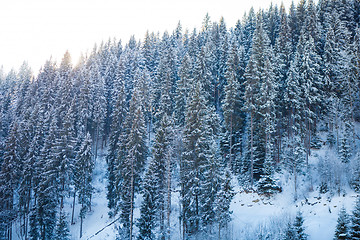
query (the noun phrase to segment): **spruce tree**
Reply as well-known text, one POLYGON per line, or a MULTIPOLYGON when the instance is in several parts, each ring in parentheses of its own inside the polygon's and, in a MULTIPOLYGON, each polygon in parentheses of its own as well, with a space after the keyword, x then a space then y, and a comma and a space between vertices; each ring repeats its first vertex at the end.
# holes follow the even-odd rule
POLYGON ((228 225, 231 220, 231 217, 232 211, 230 211, 230 207, 232 200, 235 195, 231 181, 232 175, 230 169, 226 168, 225 167, 221 180, 221 185, 216 197, 215 208, 215 218, 218 225, 218 239, 222 239, 222 236, 228 237, 227 232, 223 233, 220 232, 223 230, 228 231, 228 225))
POLYGON ((264 165, 264 170, 262 175, 258 183, 258 191, 263 194, 264 194, 269 197, 270 196, 281 191, 280 187, 277 184, 275 179, 274 178, 274 168, 272 159, 266 157, 264 165))
POLYGON ((293 223, 289 222, 284 234, 284 240, 305 240, 307 239, 307 235, 305 232, 305 230, 303 224, 304 220, 301 212, 299 210, 296 215, 295 219, 293 223))
POLYGON ((116 84, 118 86, 118 90, 114 95, 116 101, 114 107, 112 114, 113 114, 112 118, 111 131, 109 139, 109 144, 108 153, 106 157, 106 160, 108 168, 107 176, 108 178, 107 192, 108 206, 110 210, 109 212, 109 216, 112 217, 116 214, 118 209, 116 209, 117 201, 118 200, 116 190, 116 165, 119 153, 119 145, 121 145, 121 139, 125 131, 124 124, 126 116, 127 108, 126 98, 124 86, 122 79, 117 79, 116 84))
POLYGON ((155 180, 156 173, 155 173, 153 168, 149 167, 145 175, 143 182, 143 186, 142 190, 143 200, 140 207, 140 217, 138 220, 137 225, 139 229, 139 234, 137 238, 139 240, 149 240, 156 239, 155 231, 155 226, 157 226, 156 215, 158 209, 156 204, 157 200, 157 196, 158 186, 155 180))
POLYGON ((5 144, 5 149, 3 159, 1 163, 0 174, 0 214, 1 218, 0 223, 0 236, 7 240, 12 238, 13 225, 13 221, 16 219, 17 215, 15 200, 16 189, 18 188, 20 175, 21 171, 21 161, 19 151, 19 137, 18 126, 16 123, 12 125, 10 134, 5 144))
POLYGON ((65 213, 61 211, 60 214, 58 222, 57 222, 54 236, 53 240, 70 240, 70 234, 67 223, 65 213))
POLYGON ((273 56, 272 49, 270 45, 270 41, 263 27, 263 22, 262 13, 259 13, 258 16, 256 29, 254 33, 251 56, 245 72, 245 109, 249 115, 250 121, 248 125, 249 136, 248 148, 250 152, 250 172, 251 186, 253 183, 254 177, 257 181, 262 174, 262 170, 266 154, 273 154, 270 146, 273 142, 272 137, 274 130, 274 117, 273 113, 274 105, 274 99, 276 95, 276 87, 271 60, 273 56))
POLYGON ((213 211, 214 197, 218 191, 214 184, 218 181, 218 177, 213 174, 211 165, 216 166, 218 159, 215 154, 218 150, 214 149, 214 140, 213 131, 211 128, 211 121, 209 112, 201 85, 201 82, 197 82, 191 93, 187 106, 186 113, 186 121, 183 140, 184 142, 183 163, 180 170, 181 171, 182 199, 182 215, 186 228, 184 230, 187 236, 199 234, 211 227, 211 211, 213 211))
POLYGON ((293 226, 294 227, 295 239, 302 240, 306 240, 307 238, 307 234, 305 233, 305 229, 303 225, 304 221, 302 214, 300 211, 298 211, 296 216, 295 219, 293 226))
POLYGON ((350 238, 356 240, 360 239, 360 198, 357 198, 356 201, 354 209, 352 212, 349 235, 350 233, 350 238))
POLYGON ((92 175, 94 166, 91 149, 92 145, 91 137, 88 132, 85 137, 77 154, 76 161, 74 169, 74 181, 75 189, 78 193, 78 201, 81 205, 80 214, 81 223, 80 221, 80 239, 82 236, 82 228, 83 220, 87 211, 91 210, 91 199, 93 190, 92 181, 92 175))
POLYGON ((346 212, 346 208, 345 210, 344 206, 340 209, 337 221, 337 223, 335 231, 334 240, 345 240, 350 239, 349 236, 349 217, 347 213, 346 212))
POLYGON ((227 63, 227 70, 225 74, 227 82, 224 89, 225 95, 222 105, 225 126, 226 132, 224 141, 227 143, 228 147, 227 151, 224 153, 228 156, 227 159, 231 167, 234 172, 238 172, 240 170, 235 168, 236 166, 239 167, 236 163, 235 157, 241 154, 241 135, 243 132, 245 119, 245 115, 242 110, 243 104, 243 94, 241 86, 243 78, 241 74, 245 69, 241 69, 240 61, 235 43, 233 43, 232 46, 227 63))
POLYGON ((140 177, 143 171, 146 157, 147 155, 147 148, 145 143, 146 135, 145 124, 142 109, 139 99, 139 93, 137 89, 135 89, 131 100, 128 114, 125 121, 126 131, 124 136, 123 146, 120 146, 120 151, 124 151, 123 153, 119 154, 116 168, 119 174, 116 177, 117 187, 120 191, 120 200, 118 204, 119 209, 121 209, 120 222, 122 223, 122 227, 120 230, 120 237, 125 238, 132 239, 133 235, 133 225, 134 219, 133 215, 134 209, 134 203, 135 193, 139 191, 140 177))
POLYGON ((179 72, 180 77, 176 84, 177 84, 177 86, 174 98, 175 104, 174 115, 175 113, 175 121, 176 125, 181 126, 185 125, 185 109, 189 92, 189 86, 192 79, 192 65, 190 57, 187 53, 183 59, 180 67, 179 72))

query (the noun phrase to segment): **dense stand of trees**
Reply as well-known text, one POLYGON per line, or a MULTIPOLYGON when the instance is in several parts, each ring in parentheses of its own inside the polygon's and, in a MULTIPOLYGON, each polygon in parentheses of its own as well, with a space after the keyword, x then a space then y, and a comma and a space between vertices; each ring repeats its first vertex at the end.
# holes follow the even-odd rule
MULTIPOLYGON (((321 0, 316 4, 311 0, 301 0, 296 7, 293 3, 288 12, 281 6, 273 5, 256 13, 252 9, 232 28, 227 27, 224 19, 213 23, 206 14, 201 30, 183 31, 180 23, 172 33, 156 34, 148 32, 142 42, 132 37, 125 46, 114 40, 103 43, 73 65, 67 52, 59 65, 49 59, 35 77, 25 62, 18 71, 0 72, 0 239, 12 240, 13 228, 18 223, 17 233, 24 239, 68 239, 68 224, 74 224, 74 209, 70 221, 64 211, 65 199, 71 198, 74 206, 80 206, 81 238, 84 218, 91 209, 93 168, 96 164, 99 149, 106 149, 108 205, 110 218, 118 218, 119 239, 170 239, 172 232, 171 215, 178 214, 182 239, 190 239, 204 236, 221 239, 228 238, 228 224, 231 220, 230 204, 234 195, 232 183, 236 178, 241 188, 270 196, 282 190, 275 176, 288 171, 295 200, 298 196, 300 177, 309 178, 309 189, 319 188, 321 192, 336 191, 340 193, 344 174, 353 171, 353 178, 347 179, 355 190, 359 192, 360 166, 351 164, 358 159, 358 138, 356 126, 360 118, 360 22, 360 3, 356 0, 321 0), (318 149, 325 145, 333 155, 319 160, 319 179, 312 179, 313 166, 309 159, 314 148, 318 149), (139 219, 134 218, 135 197, 142 194, 139 219), (178 195, 181 205, 179 212, 172 213, 171 199, 178 195)), ((345 229, 346 220, 339 220, 338 234, 345 229)), ((348 233, 355 236, 358 230, 354 224, 348 233)), ((301 234, 291 228, 288 234, 301 234)), ((296 221, 303 224, 300 214, 296 221)))

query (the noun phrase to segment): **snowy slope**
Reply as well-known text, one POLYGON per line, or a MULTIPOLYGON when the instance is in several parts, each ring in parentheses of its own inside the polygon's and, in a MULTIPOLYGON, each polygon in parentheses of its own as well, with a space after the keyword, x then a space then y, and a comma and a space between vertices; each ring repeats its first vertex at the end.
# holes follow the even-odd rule
POLYGON ((335 196, 330 200, 324 195, 320 196, 315 191, 308 199, 304 199, 294 202, 291 195, 284 194, 280 194, 271 199, 268 199, 255 193, 238 193, 235 197, 231 207, 233 211, 233 220, 232 224, 233 232, 233 239, 248 239, 256 233, 266 230, 266 226, 271 228, 282 227, 286 227, 287 221, 295 216, 297 211, 301 211, 305 220, 304 224, 310 240, 325 240, 332 239, 333 237, 339 210, 344 205, 348 212, 352 211, 356 194, 349 194, 345 197, 341 196, 335 196))

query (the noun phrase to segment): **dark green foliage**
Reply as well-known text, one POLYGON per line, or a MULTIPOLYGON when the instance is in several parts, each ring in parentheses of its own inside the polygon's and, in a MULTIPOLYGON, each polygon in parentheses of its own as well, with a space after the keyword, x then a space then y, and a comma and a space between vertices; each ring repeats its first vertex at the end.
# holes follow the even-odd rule
POLYGON ((310 144, 312 149, 320 149, 322 145, 322 142, 318 135, 316 135, 311 138, 311 142, 310 144))
POLYGON ((264 167, 263 174, 258 182, 258 192, 263 194, 267 196, 270 196, 279 192, 281 192, 281 189, 277 184, 274 178, 274 167, 273 167, 271 159, 266 159, 264 165, 264 167))
POLYGON ((70 240, 70 234, 67 223, 65 214, 62 212, 60 212, 60 214, 58 222, 57 222, 54 236, 53 240, 70 240))

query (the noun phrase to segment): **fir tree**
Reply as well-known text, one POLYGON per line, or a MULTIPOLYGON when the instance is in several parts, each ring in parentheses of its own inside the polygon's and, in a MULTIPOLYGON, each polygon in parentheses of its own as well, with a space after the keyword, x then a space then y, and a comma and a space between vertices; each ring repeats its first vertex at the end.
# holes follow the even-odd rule
POLYGON ((227 168, 225 168, 221 181, 221 185, 216 197, 215 208, 215 212, 216 220, 218 224, 218 239, 222 239, 221 236, 226 236, 227 238, 227 233, 220 234, 223 228, 226 232, 228 229, 228 225, 231 220, 231 217, 232 211, 230 211, 230 205, 232 200, 235 195, 231 182, 232 174, 231 176, 231 171, 227 168))
POLYGON ((53 239, 56 240, 70 240, 70 235, 69 230, 68 228, 65 214, 62 212, 60 212, 59 220, 58 221, 56 225, 55 234, 53 239))
POLYGON ((82 236, 82 228, 83 220, 87 211, 91 210, 91 199, 93 190, 92 181, 92 174, 94 166, 91 149, 92 144, 91 137, 88 132, 82 143, 79 151, 77 154, 76 161, 74 169, 74 182, 75 188, 78 193, 78 201, 81 205, 80 214, 81 223, 80 224, 80 239, 82 236))
POLYGON ((350 227, 350 231, 349 232, 350 238, 355 240, 360 239, 360 198, 357 198, 354 209, 352 212, 350 227))
POLYGON ((183 126, 185 123, 185 110, 189 88, 190 83, 192 79, 192 65, 190 57, 187 53, 182 61, 182 63, 179 72, 180 77, 178 81, 177 80, 177 85, 176 92, 174 97, 175 105, 174 113, 175 115, 175 123, 179 126, 183 126))
POLYGON ((112 119, 111 131, 109 139, 109 146, 108 153, 106 159, 108 167, 108 171, 107 175, 108 179, 107 192, 108 206, 110 210, 109 215, 110 217, 114 216, 117 212, 116 205, 116 201, 118 200, 116 190, 116 165, 118 157, 119 152, 118 151, 119 145, 121 145, 121 139, 125 131, 123 124, 124 124, 126 115, 127 108, 125 91, 123 82, 120 78, 116 81, 116 85, 118 85, 118 92, 115 93, 116 100, 114 108, 112 114, 113 114, 112 119))
POLYGON ((144 177, 142 193, 143 195, 143 201, 140 208, 140 217, 137 223, 139 230, 139 234, 137 238, 139 240, 151 240, 156 239, 154 230, 156 225, 157 227, 156 216, 157 208, 156 204, 157 200, 157 196, 156 193, 158 189, 155 189, 158 187, 154 176, 156 176, 155 172, 152 171, 155 170, 151 167, 149 167, 144 177))
POLYGON ((224 88, 225 94, 222 107, 223 111, 225 127, 226 131, 224 141, 226 141, 228 145, 228 149, 225 154, 227 154, 229 163, 233 171, 236 172, 240 170, 234 168, 237 164, 235 162, 235 156, 240 155, 241 153, 241 135, 243 131, 245 119, 244 113, 242 112, 243 102, 243 94, 241 86, 242 82, 242 77, 241 73, 245 70, 240 68, 240 60, 237 52, 237 48, 233 42, 227 63, 227 70, 225 75, 226 77, 227 83, 224 88))
POLYGON ((355 165, 354 163, 352 175, 353 176, 351 181, 351 185, 355 192, 359 193, 360 191, 360 166, 359 161, 360 155, 358 154, 357 153, 355 160, 355 165))
POLYGON ((147 149, 145 143, 146 135, 145 124, 141 105, 139 103, 139 93, 137 89, 135 89, 131 100, 128 114, 126 118, 125 123, 127 130, 124 137, 125 139, 123 143, 124 145, 119 148, 124 150, 124 154, 119 154, 118 158, 117 167, 118 170, 121 175, 116 176, 118 185, 117 187, 120 191, 120 196, 119 207, 121 210, 120 220, 123 225, 120 232, 120 236, 123 238, 127 238, 132 239, 133 235, 133 223, 134 219, 133 217, 135 193, 139 191, 140 177, 142 172, 143 172, 145 160, 147 155, 147 149))
POLYGON ((263 175, 261 177, 258 183, 258 191, 261 193, 267 195, 265 196, 270 196, 281 191, 280 187, 277 184, 274 178, 274 171, 272 163, 272 159, 268 158, 265 159, 263 175))
POLYGON ((262 14, 259 13, 252 46, 252 53, 245 72, 245 108, 250 116, 250 122, 248 127, 250 138, 248 143, 248 147, 250 152, 251 184, 252 186, 254 178, 258 180, 262 173, 263 164, 267 153, 272 154, 270 145, 272 145, 272 135, 274 131, 274 119, 273 112, 274 104, 273 102, 276 95, 276 85, 274 81, 273 69, 271 64, 272 52, 269 39, 263 28, 263 23, 262 14))
POLYGON ((345 210, 344 206, 340 209, 337 221, 337 225, 335 231, 334 240, 343 240, 350 239, 349 236, 349 217, 347 213, 346 212, 346 208, 345 210))
POLYGON ((212 133, 210 117, 201 86, 201 82, 197 82, 196 86, 191 93, 187 106, 186 115, 186 122, 184 134, 184 141, 183 164, 181 168, 182 199, 183 220, 187 229, 184 229, 187 235, 192 235, 197 234, 211 225, 207 218, 212 214, 208 211, 213 211, 214 197, 217 192, 214 184, 218 181, 217 176, 211 173, 212 169, 211 165, 216 166, 218 161, 216 155, 214 155, 217 151, 214 147, 214 139, 212 133), (211 190, 210 192, 205 192, 211 190))
POLYGON ((294 229, 295 237, 295 239, 302 240, 306 240, 307 238, 307 234, 305 232, 304 225, 303 227, 304 220, 301 212, 299 211, 298 211, 293 225, 294 229))

